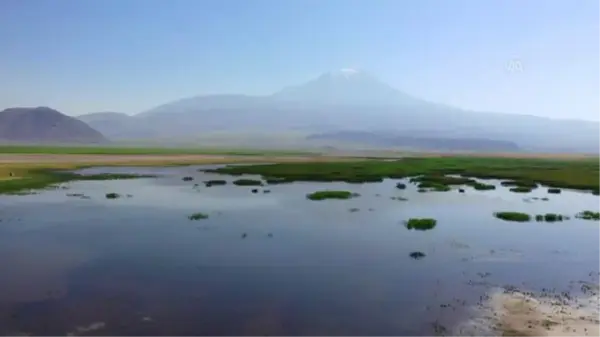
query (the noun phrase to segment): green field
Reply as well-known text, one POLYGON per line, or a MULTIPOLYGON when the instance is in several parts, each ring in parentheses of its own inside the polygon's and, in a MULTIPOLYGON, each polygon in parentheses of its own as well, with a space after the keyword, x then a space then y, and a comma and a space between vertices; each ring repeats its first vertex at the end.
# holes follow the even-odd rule
POLYGON ((216 173, 229 174, 258 174, 267 179, 279 178, 288 181, 321 181, 374 182, 381 181, 385 178, 403 178, 424 175, 430 176, 427 180, 445 184, 449 179, 443 176, 447 174, 456 174, 464 177, 485 179, 490 178, 516 180, 533 184, 537 183, 559 188, 568 188, 591 191, 597 194, 599 189, 599 159, 562 160, 550 159, 494 158, 462 157, 452 157, 407 158, 391 161, 365 160, 361 161, 345 162, 310 163, 310 162, 244 166, 231 166, 207 171, 216 173))
POLYGON ((0 145, 0 154, 70 154, 93 155, 190 155, 194 154, 221 155, 232 155, 255 156, 267 155, 278 156, 313 155, 319 155, 315 152, 284 150, 271 150, 239 149, 210 147, 212 148, 188 147, 173 148, 167 147, 135 147, 105 146, 101 147, 95 146, 55 146, 33 145, 0 145))

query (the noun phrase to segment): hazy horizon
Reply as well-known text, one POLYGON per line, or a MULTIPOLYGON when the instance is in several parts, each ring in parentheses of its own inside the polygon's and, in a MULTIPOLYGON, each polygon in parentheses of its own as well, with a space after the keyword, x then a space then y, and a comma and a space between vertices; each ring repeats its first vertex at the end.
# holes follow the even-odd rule
POLYGON ((72 0, 8 0, 0 3, 0 45, 3 51, 0 61, 0 109, 17 106, 49 106, 69 115, 106 111, 134 114, 174 100, 197 95, 237 93, 252 95, 267 95, 292 85, 302 84, 326 72, 346 68, 357 68, 372 74, 397 89, 419 98, 472 110, 502 112, 565 119, 599 120, 600 100, 599 3, 595 1, 492 1, 460 0, 449 2, 428 0, 414 1, 303 0, 299 1, 256 0, 247 2, 191 0, 92 0, 83 2, 72 0))

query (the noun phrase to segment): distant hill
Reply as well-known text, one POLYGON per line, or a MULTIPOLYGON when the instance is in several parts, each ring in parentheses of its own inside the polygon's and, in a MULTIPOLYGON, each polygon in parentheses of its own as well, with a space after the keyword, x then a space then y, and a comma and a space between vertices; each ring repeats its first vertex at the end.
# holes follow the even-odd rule
POLYGON ((396 89, 365 72, 351 69, 343 69, 325 73, 303 84, 286 88, 270 95, 257 96, 230 94, 196 96, 170 102, 133 116, 107 115, 104 121, 92 121, 85 116, 79 117, 113 139, 190 139, 213 132, 226 133, 247 132, 268 134, 292 132, 302 132, 306 135, 338 132, 351 130, 365 132, 389 131, 397 136, 431 140, 427 142, 419 142, 420 146, 433 146, 444 146, 444 142, 436 142, 432 139, 483 140, 496 141, 515 144, 523 151, 600 153, 600 123, 580 120, 559 120, 535 116, 493 112, 472 111, 436 103, 415 97, 396 89))
POLYGON ((306 138, 309 140, 326 140, 341 141, 351 143, 373 145, 383 147, 392 147, 408 149, 436 150, 443 151, 473 151, 496 152, 515 152, 521 150, 517 144, 513 142, 486 139, 482 138, 449 138, 433 137, 405 136, 392 133, 378 132, 346 131, 311 135, 306 138))
MULTIPOLYGON (((144 127, 147 123, 139 118, 134 118, 124 113, 114 112, 96 112, 77 116, 76 118, 84 122, 88 125, 102 133, 105 136, 112 140, 154 138, 159 132, 150 127, 144 127)), ((156 128, 161 129, 157 124, 156 128)))
POLYGON ((85 123, 75 118, 63 114, 57 111, 47 107, 25 108, 20 107, 18 108, 10 108, 0 111, 0 141, 21 142, 70 143, 80 143, 84 144, 99 143, 104 143, 108 141, 102 134, 85 123))

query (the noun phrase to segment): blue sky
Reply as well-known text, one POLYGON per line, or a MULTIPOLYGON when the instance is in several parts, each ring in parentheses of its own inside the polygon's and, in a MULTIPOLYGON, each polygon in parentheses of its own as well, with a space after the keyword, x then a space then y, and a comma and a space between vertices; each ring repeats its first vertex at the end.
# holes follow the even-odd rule
POLYGON ((267 94, 287 86, 304 82, 326 71, 349 67, 362 68, 401 90, 422 98, 472 109, 530 114, 560 118, 599 119, 600 104, 599 1, 592 0, 297 0, 1 0, 0 8, 0 107, 47 105, 72 115, 98 111, 136 113, 175 99, 202 94, 219 93, 267 94))

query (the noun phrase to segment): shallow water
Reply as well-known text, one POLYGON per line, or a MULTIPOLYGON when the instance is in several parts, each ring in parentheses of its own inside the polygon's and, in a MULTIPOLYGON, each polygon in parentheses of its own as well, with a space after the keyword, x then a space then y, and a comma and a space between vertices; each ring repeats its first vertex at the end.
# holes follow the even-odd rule
POLYGON ((232 181, 239 178, 197 172, 197 167, 173 167, 165 168, 88 168, 82 173, 117 172, 159 174, 160 178, 112 181, 73 182, 65 185, 67 189, 48 190, 34 195, 0 197, 0 334, 191 335, 207 334, 252 335, 425 335, 450 333, 454 327, 473 319, 473 310, 493 288, 512 286, 527 291, 567 291, 575 297, 579 280, 597 283, 600 250, 598 222, 576 219, 555 223, 516 223, 500 221, 491 215, 497 211, 523 211, 532 214, 551 212, 573 216, 582 209, 598 210, 598 196, 564 189, 559 195, 548 194, 544 187, 527 194, 512 193, 500 185, 495 191, 438 192, 418 193, 411 183, 406 190, 395 189, 396 180, 365 184, 327 183, 302 183, 268 186, 253 194, 250 187, 224 186, 204 187, 201 181, 216 178, 232 181), (305 195, 320 189, 342 189, 360 193, 360 197, 348 200, 308 201, 305 195), (436 217, 437 227, 429 231, 409 231, 401 223, 411 217, 436 217), (187 217, 194 212, 207 212, 209 219, 191 222, 187 217), (123 197, 112 201, 104 198, 106 193, 119 192, 123 197), (418 250, 426 257, 413 260, 409 255, 418 250), (194 176, 194 181, 182 182, 183 176, 194 176), (406 197, 407 201, 395 200, 391 197, 406 197), (67 196, 82 193, 88 197, 67 196), (530 199, 548 197, 548 201, 530 199))

